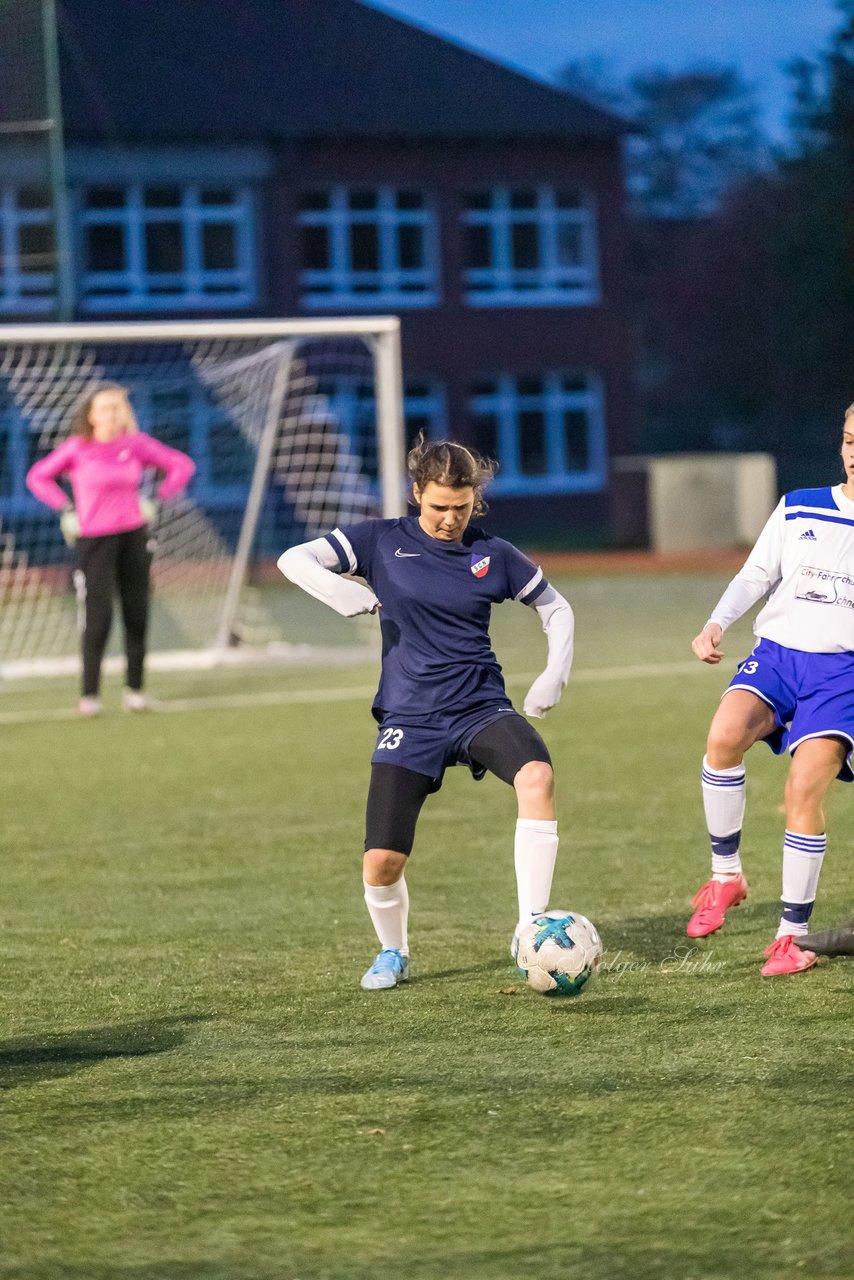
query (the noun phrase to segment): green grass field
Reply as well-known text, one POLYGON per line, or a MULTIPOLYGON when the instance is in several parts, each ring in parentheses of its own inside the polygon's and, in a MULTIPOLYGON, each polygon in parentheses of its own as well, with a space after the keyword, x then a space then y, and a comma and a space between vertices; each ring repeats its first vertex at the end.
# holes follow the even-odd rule
MULTIPOLYGON (((411 866, 413 982, 392 992, 362 993, 357 980, 376 950, 360 891, 362 812, 373 734, 369 711, 370 667, 155 675, 151 692, 184 705, 179 713, 83 721, 50 719, 77 696, 67 680, 8 686, 0 695, 4 807, 0 1277, 4 1280, 492 1280, 559 1276, 574 1280, 758 1280, 853 1276, 851 1021, 854 963, 838 959, 797 977, 761 981, 758 968, 776 925, 785 765, 760 746, 751 754, 744 855, 753 893, 717 936, 691 948, 683 932, 692 894, 708 870, 698 779, 707 721, 729 673, 695 664, 688 645, 724 582, 719 577, 594 577, 559 583, 577 608, 577 669, 564 703, 543 725, 557 766, 562 845, 552 905, 578 908, 601 926, 609 969, 579 1001, 547 1001, 524 988, 506 954, 515 908, 512 862, 513 795, 493 778, 476 785, 457 769, 425 809, 411 866)), ((830 798, 830 845, 815 920, 830 924, 854 908, 852 792, 838 785, 830 798)), ((511 605, 496 612, 495 642, 516 696, 542 664, 544 641, 530 613, 511 605)), ((743 625, 726 638, 733 661, 750 647, 743 625)))

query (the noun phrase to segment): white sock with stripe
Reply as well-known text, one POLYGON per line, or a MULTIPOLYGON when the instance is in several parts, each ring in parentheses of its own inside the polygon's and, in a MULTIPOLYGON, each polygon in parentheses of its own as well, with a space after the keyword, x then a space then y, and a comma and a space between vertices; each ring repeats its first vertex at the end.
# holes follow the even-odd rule
POLYGON ((525 819, 519 818, 516 823, 514 847, 514 862, 516 877, 519 914, 518 930, 522 928, 548 908, 550 894, 559 841, 556 821, 525 819))
POLYGON ((375 886, 364 882, 364 898, 382 950, 390 949, 399 951, 408 956, 408 931, 409 896, 405 876, 401 877, 395 884, 384 886, 375 886))
POLYGON ((712 855, 712 879, 723 881, 741 872, 740 841, 746 802, 745 768, 743 764, 722 770, 712 769, 708 763, 708 758, 704 755, 702 769, 702 791, 705 815, 711 843, 712 855))
POLYGON ((826 850, 826 834, 816 835, 803 835, 786 830, 784 839, 781 901, 784 905, 776 938, 791 935, 799 936, 809 932, 809 920, 816 896, 821 867, 826 850))

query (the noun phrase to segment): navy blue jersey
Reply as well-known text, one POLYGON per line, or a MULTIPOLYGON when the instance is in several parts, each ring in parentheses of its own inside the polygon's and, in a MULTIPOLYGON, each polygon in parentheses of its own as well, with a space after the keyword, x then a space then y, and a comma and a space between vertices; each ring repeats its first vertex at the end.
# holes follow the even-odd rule
POLYGON ((387 520, 373 520, 335 530, 326 537, 336 552, 342 571, 363 576, 377 596, 382 637, 382 675, 372 711, 377 719, 388 713, 417 722, 430 712, 451 708, 475 707, 478 703, 507 697, 501 670, 491 646, 489 631, 492 604, 513 598, 531 604, 548 585, 542 571, 510 543, 469 525, 460 543, 435 539, 422 529, 416 516, 387 520))

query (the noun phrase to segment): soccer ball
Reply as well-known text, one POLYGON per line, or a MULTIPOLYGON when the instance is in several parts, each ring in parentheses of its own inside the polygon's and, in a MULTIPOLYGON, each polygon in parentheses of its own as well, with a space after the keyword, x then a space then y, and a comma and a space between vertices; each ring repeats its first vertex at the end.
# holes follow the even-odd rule
POLYGON ((599 970, 603 951, 597 928, 584 916, 574 912, 556 910, 545 912, 524 928, 519 937, 517 965, 535 991, 548 996, 577 996, 587 989, 599 970))

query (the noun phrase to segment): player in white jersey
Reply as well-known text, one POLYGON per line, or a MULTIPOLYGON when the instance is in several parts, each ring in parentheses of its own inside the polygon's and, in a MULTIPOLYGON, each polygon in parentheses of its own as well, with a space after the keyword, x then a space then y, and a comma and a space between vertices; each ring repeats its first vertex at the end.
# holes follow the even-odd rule
POLYGON ((785 790, 786 829, 783 848, 782 915, 775 940, 768 946, 762 976, 797 973, 816 964, 816 953, 798 946, 795 940, 807 934, 826 845, 824 799, 832 780, 852 781, 851 755, 854 748, 854 407, 845 413, 841 451, 846 483, 826 488, 795 491, 782 497, 741 570, 730 583, 692 647, 698 658, 714 666, 724 657, 719 647, 724 630, 769 592, 770 596, 753 625, 758 642, 747 659, 740 663, 711 723, 702 773, 703 800, 712 849, 712 878, 696 893, 687 935, 701 938, 721 928, 727 910, 746 899, 748 888, 739 853, 745 802, 744 754, 756 741, 765 740, 776 753, 790 752, 791 762, 785 790))

